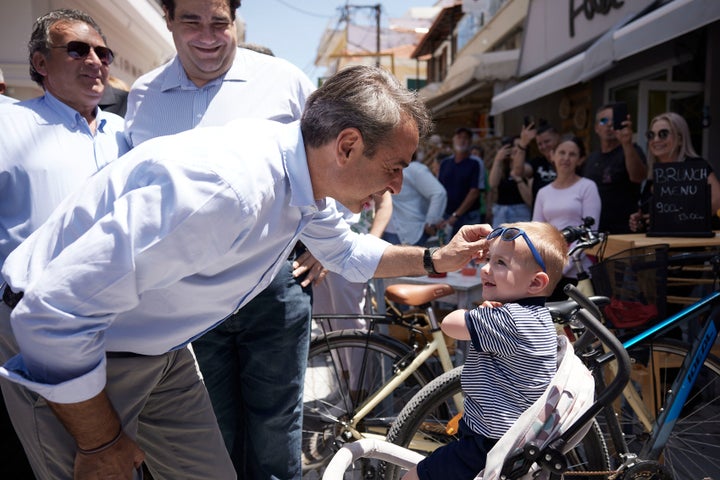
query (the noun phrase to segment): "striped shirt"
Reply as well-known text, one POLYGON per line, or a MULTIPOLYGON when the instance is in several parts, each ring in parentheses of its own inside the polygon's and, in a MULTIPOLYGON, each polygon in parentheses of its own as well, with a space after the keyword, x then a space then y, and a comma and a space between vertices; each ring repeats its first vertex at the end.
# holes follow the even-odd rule
POLYGON ((466 395, 464 419, 473 431, 490 438, 500 438, 526 409, 544 392, 556 371, 557 363, 557 335, 549 311, 544 305, 544 298, 525 298, 496 308, 480 307, 467 312, 465 318, 471 337, 471 345, 462 375, 462 386, 466 395))

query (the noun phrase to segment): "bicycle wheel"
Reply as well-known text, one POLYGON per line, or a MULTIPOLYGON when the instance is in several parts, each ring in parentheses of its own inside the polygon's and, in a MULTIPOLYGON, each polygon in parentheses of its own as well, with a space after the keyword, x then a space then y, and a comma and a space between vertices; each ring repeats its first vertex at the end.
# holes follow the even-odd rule
MULTIPOLYGON (((305 381, 303 405, 303 472, 321 470, 343 443, 353 439, 347 425, 359 405, 370 395, 378 391, 397 371, 410 363, 415 355, 411 347, 393 338, 380 334, 354 330, 341 330, 332 332, 311 342, 305 381)), ((426 364, 419 367, 416 371, 363 418, 355 427, 362 433, 372 433, 384 437, 395 416, 417 391, 434 377, 432 369, 426 364)))
MULTIPOLYGON (((458 414, 453 397, 458 394, 462 394, 461 383, 462 367, 458 367, 437 378, 423 388, 401 412, 389 430, 386 440, 393 443, 410 448, 427 455, 439 447, 453 440, 457 437, 448 433, 446 427, 449 421, 458 414)), ((592 427, 580 443, 566 455, 572 471, 609 471, 609 462, 607 448, 598 424, 594 421, 592 427)), ((395 465, 386 464, 384 468, 386 473, 385 479, 400 479, 405 471, 395 465)), ((572 479, 601 479, 606 477, 595 475, 591 476, 573 475, 572 479)))
MULTIPOLYGON (((720 478, 720 360, 711 354, 701 367, 697 380, 659 458, 643 460, 657 460, 672 472, 673 478, 684 479, 720 478)), ((663 406, 665 397, 677 375, 680 367, 689 350, 688 346, 680 342, 663 339, 662 341, 634 346, 627 350, 634 364, 630 383, 641 393, 642 399, 652 415, 656 416, 663 406)), ((640 423, 633 409, 625 401, 619 406, 621 427, 630 452, 640 453, 649 436, 648 432, 640 423)))

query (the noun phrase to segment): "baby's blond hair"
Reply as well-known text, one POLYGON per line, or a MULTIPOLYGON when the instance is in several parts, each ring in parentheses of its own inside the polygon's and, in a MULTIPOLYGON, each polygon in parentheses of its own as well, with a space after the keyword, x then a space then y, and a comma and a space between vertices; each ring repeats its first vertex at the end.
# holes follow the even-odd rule
MULTIPOLYGON (((511 227, 522 229, 528 236, 545 264, 549 280, 548 286, 545 290, 545 294, 548 295, 554 290, 563 275, 563 271, 568 259, 568 246, 561 232, 555 227, 547 222, 519 222, 503 224, 501 226, 506 228, 511 227)), ((538 265, 529 249, 523 250, 524 259, 528 267, 538 265)))

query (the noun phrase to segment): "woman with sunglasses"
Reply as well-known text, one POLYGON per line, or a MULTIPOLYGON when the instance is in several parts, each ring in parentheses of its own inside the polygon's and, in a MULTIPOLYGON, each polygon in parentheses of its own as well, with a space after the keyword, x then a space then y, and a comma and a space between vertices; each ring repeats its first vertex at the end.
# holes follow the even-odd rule
POLYGON ((711 211, 716 212, 720 209, 720 183, 710 164, 696 153, 691 142, 690 131, 686 121, 681 115, 673 112, 665 112, 653 118, 646 134, 648 142, 648 170, 650 177, 645 183, 641 192, 640 209, 629 217, 629 227, 634 232, 641 232, 647 229, 649 222, 649 213, 648 208, 651 203, 653 163, 692 162, 707 168, 708 172, 707 178, 711 193, 711 211))
MULTIPOLYGON (((555 180, 538 191, 533 212, 532 221, 548 222, 560 230, 568 226, 582 225, 584 217, 592 217, 597 225, 601 211, 601 201, 597 186, 593 180, 580 176, 578 172, 586 156, 584 144, 579 138, 569 135, 562 138, 551 154, 551 160, 557 175, 555 180)), ((563 278, 550 296, 550 300, 559 300, 567 298, 563 291, 564 286, 569 283, 577 284, 577 270, 572 261, 568 261, 563 272, 563 278)), ((585 269, 590 267, 592 261, 586 256, 583 261, 585 269)))

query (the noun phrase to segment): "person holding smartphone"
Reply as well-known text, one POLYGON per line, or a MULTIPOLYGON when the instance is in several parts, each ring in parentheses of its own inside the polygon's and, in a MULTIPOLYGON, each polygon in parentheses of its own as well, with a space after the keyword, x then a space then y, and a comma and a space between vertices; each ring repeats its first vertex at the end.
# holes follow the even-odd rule
POLYGON ((647 175, 646 157, 643 151, 632 139, 633 134, 631 117, 627 112, 627 106, 623 101, 615 104, 607 104, 600 107, 596 113, 594 129, 600 141, 600 149, 591 152, 583 167, 583 175, 596 183, 600 195, 602 206, 598 229, 613 234, 630 233, 630 228, 626 219, 635 211, 640 195, 640 185, 647 175))
POLYGON ((533 117, 526 116, 517 146, 513 154, 513 164, 516 169, 524 168, 525 163, 531 167, 532 177, 526 184, 517 184, 524 201, 534 208, 536 195, 540 188, 551 183, 557 175, 551 161, 552 152, 558 144, 560 137, 558 130, 544 119, 540 118, 536 123, 533 117), (528 157, 528 150, 533 139, 535 141, 540 155, 533 158, 528 157))
MULTIPOLYGON (((711 198, 711 211, 716 212, 720 209, 720 182, 710 163, 698 155, 692 144, 689 127, 685 119, 679 114, 672 112, 665 112, 652 118, 646 135, 648 143, 650 166, 647 181, 643 184, 643 188, 640 194, 640 207, 629 216, 629 230, 633 232, 643 232, 648 229, 653 185, 653 171, 652 167, 655 163, 664 164, 676 162, 683 162, 707 168, 707 182, 710 186, 711 198)), ((718 228, 717 220, 714 219, 713 227, 718 228)))
POLYGON ((520 191, 520 184, 526 189, 528 181, 532 176, 532 170, 529 164, 525 163, 516 167, 512 160, 520 141, 519 135, 514 137, 504 137, 493 161, 489 176, 489 186, 494 197, 492 205, 492 224, 497 226, 502 224, 528 221, 531 217, 530 204, 525 201, 520 191))

